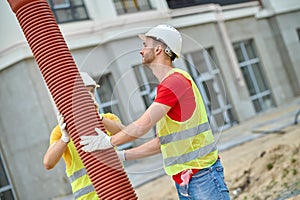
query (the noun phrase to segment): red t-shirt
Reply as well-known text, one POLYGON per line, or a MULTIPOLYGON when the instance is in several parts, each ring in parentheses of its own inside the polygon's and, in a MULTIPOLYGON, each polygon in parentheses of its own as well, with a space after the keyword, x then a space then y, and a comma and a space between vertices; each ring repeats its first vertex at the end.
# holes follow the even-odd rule
POLYGON ((172 107, 168 113, 168 116, 173 120, 181 122, 185 121, 191 117, 194 111, 196 105, 192 87, 191 81, 187 79, 181 74, 177 72, 170 75, 161 82, 157 87, 157 95, 154 102, 160 103, 172 107))

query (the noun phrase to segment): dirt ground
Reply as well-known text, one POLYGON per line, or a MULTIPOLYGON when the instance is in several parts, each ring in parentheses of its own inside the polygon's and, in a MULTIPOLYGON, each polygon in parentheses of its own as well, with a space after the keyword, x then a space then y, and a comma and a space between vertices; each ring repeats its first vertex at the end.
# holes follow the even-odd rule
MULTIPOLYGON (((220 152, 221 160, 225 169, 225 180, 230 191, 231 199, 236 200, 282 200, 286 199, 293 200, 300 200, 300 125, 296 125, 285 128, 283 134, 271 133, 262 137, 222 152, 220 152)), ((172 179, 168 176, 163 176, 135 189, 140 200, 174 200, 178 199, 172 179)))

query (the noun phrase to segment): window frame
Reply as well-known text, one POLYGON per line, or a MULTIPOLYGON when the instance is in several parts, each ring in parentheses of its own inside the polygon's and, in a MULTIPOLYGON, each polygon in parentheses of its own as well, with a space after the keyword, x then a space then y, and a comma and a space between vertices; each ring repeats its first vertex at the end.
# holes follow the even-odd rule
POLYGON ((134 0, 113 0, 113 2, 117 15, 123 15, 133 13, 137 13, 139 12, 152 10, 154 9, 152 5, 150 0, 144 0, 142 1, 143 3, 140 1, 134 0), (127 6, 126 3, 128 3, 128 2, 134 5, 135 6, 127 6), (148 7, 145 9, 143 9, 143 7, 148 7), (136 10, 131 10, 134 9, 136 10), (118 6, 119 5, 121 6, 118 6))
MULTIPOLYGON (((256 114, 257 113, 261 113, 275 106, 271 90, 267 81, 265 78, 265 73, 262 67, 259 56, 257 54, 255 43, 253 39, 247 39, 249 40, 238 41, 233 43, 234 50, 237 56, 237 50, 234 46, 238 47, 243 59, 243 61, 236 60, 239 64, 241 71, 244 72, 245 68, 249 73, 249 77, 251 82, 249 83, 248 83, 246 79, 246 85, 249 92, 249 95, 255 109, 256 114), (258 66, 260 70, 260 75, 263 77, 262 80, 264 83, 264 87, 267 88, 263 91, 260 91, 261 87, 259 86, 259 82, 256 75, 255 74, 254 69, 254 65, 258 66), (246 47, 246 44, 250 45, 252 52, 255 57, 252 58, 250 57, 246 47), (269 96, 270 104, 271 105, 266 105, 264 99, 264 98, 268 96, 269 96), (251 83, 252 86, 253 84, 253 88, 250 88, 249 84, 251 83), (254 90, 254 94, 250 94, 252 90, 254 90), (258 100, 259 104, 256 103, 258 100), (259 105, 259 108, 256 106, 259 105), (270 106, 271 107, 266 107, 266 106, 270 106)), ((244 78, 245 80, 246 78, 244 74, 244 73, 242 73, 244 78)))
MULTIPOLYGON (((117 106, 119 114, 118 113, 118 117, 122 120, 121 111, 118 100, 116 94, 114 94, 114 89, 113 91, 114 85, 113 77, 111 73, 107 73, 107 74, 102 75, 98 83, 101 86, 95 90, 95 95, 97 102, 99 105, 99 110, 98 108, 99 113, 105 113, 105 108, 116 106, 117 106), (102 82, 108 83, 109 89, 113 98, 107 101, 105 101, 101 100, 101 98, 99 94, 100 93, 99 91, 103 89, 103 85, 102 82)), ((113 110, 110 109, 110 112, 113 113, 113 110)))
MULTIPOLYGON (((2 186, 0 186, 0 194, 6 191, 7 191, 11 190, 12 196, 13 199, 17 199, 16 196, 16 194, 13 186, 12 183, 10 176, 8 172, 8 167, 7 169, 6 165, 2 152, 0 147, 0 165, 4 166, 3 167, 3 171, 6 176, 8 183, 8 185, 2 186)), ((0 198, 1 200, 1 195, 0 198)))
MULTIPOLYGON (((158 81, 155 77, 154 74, 152 77, 148 77, 146 71, 144 70, 151 70, 148 68, 144 68, 142 64, 138 64, 140 65, 135 65, 132 67, 138 82, 140 90, 140 94, 144 102, 146 108, 148 108, 153 102, 155 98, 157 89, 158 81), (152 80, 153 78, 154 76, 156 86, 155 87, 151 87, 150 83, 151 83, 150 79, 152 80), (141 87, 142 87, 146 88, 142 90, 141 87), (144 99, 147 98, 146 100, 144 99)), ((152 72, 151 73, 152 75, 152 72)))
POLYGON ((225 6, 229 5, 245 3, 250 2, 256 1, 260 3, 260 0, 232 0, 228 1, 222 0, 191 0, 179 2, 176 0, 167 0, 168 7, 171 9, 177 9, 184 8, 188 7, 195 6, 203 5, 212 3, 214 4, 218 4, 221 6, 225 6))
POLYGON ((63 5, 55 5, 54 2, 56 0, 48 0, 49 5, 55 18, 57 23, 60 24, 72 22, 88 20, 90 19, 88 12, 84 3, 84 0, 79 0, 81 1, 81 5, 74 5, 72 2, 72 0, 64 0, 66 3, 63 5), (70 10, 72 18, 73 19, 67 20, 62 20, 59 18, 58 11, 62 11, 60 10, 65 10, 66 12, 70 10), (75 14, 74 10, 77 8, 79 8, 82 7, 85 13, 86 17, 78 18, 77 18, 74 16, 75 14))
POLYGON ((222 81, 222 75, 218 67, 218 61, 217 56, 213 47, 208 47, 208 48, 190 52, 184 54, 185 64, 187 69, 194 80, 201 94, 205 105, 207 110, 208 117, 212 126, 215 131, 222 130, 229 128, 235 124, 236 122, 233 111, 233 108, 226 93, 226 88, 224 88, 224 84, 222 81), (211 105, 211 101, 209 95, 206 90, 208 89, 207 81, 212 81, 212 86, 216 94, 216 98, 219 107, 213 110, 213 105, 211 105), (200 63, 201 66, 205 65, 206 69, 204 71, 196 68, 193 57, 194 53, 198 53, 202 54, 204 63, 200 63), (216 119, 218 115, 222 115, 223 117, 224 124, 219 126, 216 119), (225 93, 220 92, 220 87, 218 83, 217 79, 223 83, 223 88, 225 89, 225 93))
MULTIPOLYGON (((97 88, 95 91, 95 97, 97 102, 99 106, 98 111, 100 113, 107 113, 107 111, 104 111, 105 109, 110 107, 109 112, 116 115, 121 121, 123 125, 124 119, 122 112, 121 105, 120 107, 118 97, 114 89, 115 84, 114 79, 112 73, 108 73, 103 75, 102 75, 98 83, 100 86, 100 88, 97 88), (103 82, 108 83, 109 88, 111 93, 111 96, 114 98, 107 101, 102 101, 99 92, 103 87, 104 86, 103 82), (115 105, 119 113, 114 112, 114 110, 112 109, 115 105)), ((133 142, 128 142, 118 146, 117 149, 120 150, 128 149, 133 147, 133 142)))

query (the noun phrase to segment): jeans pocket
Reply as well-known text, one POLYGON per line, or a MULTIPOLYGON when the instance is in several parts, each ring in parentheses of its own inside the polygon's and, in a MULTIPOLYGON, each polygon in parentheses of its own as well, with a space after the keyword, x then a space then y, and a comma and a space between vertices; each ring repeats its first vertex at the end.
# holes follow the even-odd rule
POLYGON ((225 182, 224 177, 224 171, 223 167, 216 167, 215 171, 216 171, 215 177, 220 190, 222 192, 226 191, 227 192, 229 191, 225 182))

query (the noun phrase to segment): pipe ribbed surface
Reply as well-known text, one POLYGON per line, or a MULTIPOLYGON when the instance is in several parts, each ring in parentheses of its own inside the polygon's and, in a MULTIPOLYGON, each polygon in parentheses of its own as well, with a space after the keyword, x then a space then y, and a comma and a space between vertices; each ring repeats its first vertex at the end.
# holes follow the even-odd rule
POLYGON ((112 199, 116 200, 127 199, 138 199, 117 155, 113 148, 107 150, 90 153, 86 153, 81 150, 80 139, 80 135, 95 135, 94 127, 97 127, 103 130, 104 127, 99 117, 92 100, 84 85, 72 56, 67 46, 46 0, 8 0, 9 3, 18 20, 39 67, 48 88, 60 113, 64 116, 68 131, 72 139, 90 178, 97 194, 100 199, 107 200, 112 199))

